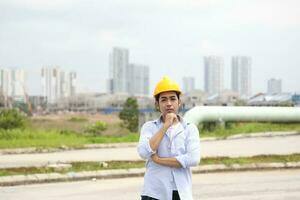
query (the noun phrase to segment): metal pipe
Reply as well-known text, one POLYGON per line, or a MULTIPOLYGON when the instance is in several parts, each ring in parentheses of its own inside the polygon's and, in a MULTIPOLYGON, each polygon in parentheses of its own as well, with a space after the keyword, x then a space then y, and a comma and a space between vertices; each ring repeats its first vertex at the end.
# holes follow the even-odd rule
POLYGON ((193 108, 186 112, 184 116, 184 119, 197 125, 201 122, 205 122, 214 121, 218 122, 235 121, 252 121, 259 122, 257 121, 266 122, 300 122, 300 107, 262 107, 240 106, 198 106, 193 108))

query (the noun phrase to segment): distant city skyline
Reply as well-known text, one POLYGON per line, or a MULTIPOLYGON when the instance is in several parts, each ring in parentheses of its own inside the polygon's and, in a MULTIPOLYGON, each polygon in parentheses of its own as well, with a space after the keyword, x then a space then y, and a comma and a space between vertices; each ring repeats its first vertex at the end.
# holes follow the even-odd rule
MULTIPOLYGON (((199 89, 206 92, 210 95, 217 94, 225 90, 232 90, 238 92, 241 96, 246 95, 242 92, 234 89, 234 82, 238 80, 243 82, 238 84, 243 85, 245 91, 251 90, 251 70, 247 67, 251 66, 252 58, 245 56, 233 56, 231 64, 231 88, 223 88, 224 81, 222 80, 224 76, 224 61, 223 57, 217 56, 208 56, 204 58, 204 81, 208 81, 204 84, 204 88, 196 88, 195 85, 196 79, 191 76, 188 77, 184 76, 180 82, 180 86, 184 92, 191 91, 195 89, 199 89), (237 68, 237 64, 239 64, 243 63, 242 67, 237 68)), ((77 73, 73 71, 67 71, 59 66, 56 65, 52 66, 46 66, 40 68, 39 78, 42 84, 40 86, 42 92, 38 94, 29 94, 30 95, 35 95, 46 96, 50 99, 67 96, 74 95, 76 90, 77 93, 86 93, 84 92, 77 91, 77 73), (62 74, 55 78, 57 83, 54 87, 58 87, 54 89, 51 89, 51 78, 54 71, 62 74), (61 92, 55 95, 51 94, 50 89, 53 93, 54 90, 61 90, 61 92), (47 85, 47 79, 49 83, 47 85)), ((149 82, 149 70, 148 66, 127 63, 127 69, 130 76, 124 77, 125 85, 129 85, 129 88, 124 87, 124 91, 121 90, 113 92, 111 90, 112 79, 113 75, 107 77, 106 87, 106 91, 99 93, 125 93, 133 95, 151 95, 148 84, 149 82), (134 81, 135 79, 140 81, 138 82, 134 81), (139 76, 134 78, 134 76, 139 76)), ((35 77, 24 69, 13 67, 15 68, 0 68, 0 88, 9 96, 24 96, 24 88, 27 93, 31 89, 27 82, 35 77)), ((266 89, 259 92, 266 93, 271 93, 290 92, 282 90, 282 80, 278 79, 270 78, 265 85, 266 89)), ((122 54, 121 58, 125 56, 125 60, 129 60, 129 49, 122 47, 113 47, 113 53, 116 49, 117 52, 122 54)), ((113 62, 112 55, 114 54, 109 54, 109 62, 113 62)), ((123 70, 122 68, 116 68, 115 71, 119 72, 123 70)), ((120 56, 115 59, 120 61, 120 56)), ((256 93, 249 95, 245 96, 250 97, 256 93)), ((115 74, 116 78, 119 74, 115 74)), ((96 93, 100 91, 92 91, 96 93)), ((112 66, 110 66, 111 70, 112 71, 112 66)), ((120 81, 120 86, 122 86, 120 81)))
POLYGON ((42 94, 40 75, 40 67, 58 65, 65 70, 73 70, 77 72, 78 92, 106 92, 109 69, 107 56, 113 47, 118 46, 130 49, 131 57, 136 63, 145 63, 149 68, 149 94, 153 91, 155 85, 165 74, 181 84, 183 76, 193 76, 195 80, 195 88, 204 90, 204 57, 212 55, 224 57, 224 89, 231 89, 231 56, 242 55, 250 56, 252 60, 252 94, 267 91, 267 83, 270 78, 276 77, 284 81, 282 92, 300 92, 299 76, 300 72, 300 23, 300 1, 290 0, 283 1, 277 0, 202 0, 189 0, 185 1, 169 0, 164 1, 154 0, 139 1, 135 0, 113 1, 106 2, 93 0, 89 1, 51 0, 38 1, 34 0, 1 0, 0 5, 0 20, 1 24, 0 41, 0 68, 18 68, 26 70, 27 77, 34 77, 27 80, 28 94, 33 95, 42 94))

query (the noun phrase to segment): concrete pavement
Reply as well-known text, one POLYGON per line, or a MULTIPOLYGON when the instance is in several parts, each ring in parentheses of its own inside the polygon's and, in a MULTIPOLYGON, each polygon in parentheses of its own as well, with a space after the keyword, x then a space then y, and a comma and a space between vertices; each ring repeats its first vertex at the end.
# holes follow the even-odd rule
MULTIPOLYGON (((265 154, 274 154, 283 155, 287 154, 300 153, 300 135, 283 135, 285 136, 261 137, 248 137, 223 140, 210 140, 202 141, 201 145, 202 157, 229 156, 229 157, 252 156, 265 154)), ((0 157, 0 168, 24 167, 35 166, 44 166, 50 163, 63 163, 85 161, 100 161, 123 160, 141 160, 136 151, 136 146, 130 146, 132 147, 110 148, 88 149, 72 150, 48 153, 34 154, 29 153, 19 154, 2 154, 0 157)))
MULTIPOLYGON (((193 194, 194 200, 256 200, 260 199, 267 200, 295 200, 300 199, 300 169, 295 170, 280 170, 264 171, 215 173, 201 174, 193 174, 193 194)), ((19 199, 28 200, 83 200, 81 199, 90 200, 102 199, 111 200, 116 200, 139 199, 140 194, 143 182, 143 177, 134 177, 132 178, 115 179, 105 180, 94 180, 77 182, 57 183, 8 187, 4 187, 0 188, 0 199, 11 200, 19 199)))
MULTIPOLYGON (((136 144, 128 143, 130 144, 110 144, 91 146, 86 149, 77 150, 57 151, 49 153, 25 153, 20 150, 21 154, 8 154, 3 150, 0 158, 0 168, 39 166, 44 166, 50 163, 81 161, 98 161, 121 160, 139 160, 136 150, 136 144)), ((265 154, 285 154, 300 153, 300 134, 291 133, 289 134, 258 134, 243 136, 234 136, 226 140, 205 139, 202 143, 202 157, 221 156, 227 156, 231 157, 242 156, 249 156, 265 154)), ((0 177, 0 186, 4 186, 28 184, 54 182, 85 180, 92 180, 112 178, 129 177, 142 176, 145 169, 114 170, 107 170, 83 172, 76 173, 72 172, 65 174, 54 173, 48 174, 39 174, 11 176, 0 177)), ((270 169, 292 169, 300 168, 300 162, 294 163, 266 163, 241 165, 235 164, 229 166, 221 165, 211 165, 197 166, 192 169, 194 173, 232 171, 270 169)))
MULTIPOLYGON (((18 175, 14 176, 8 176, 0 177, 0 186, 14 186, 18 185, 44 183, 57 182, 76 181, 89 180, 106 179, 119 178, 132 177, 143 176, 145 172, 145 168, 138 168, 134 169, 123 169, 107 170, 91 171, 75 172, 71 172, 64 174, 57 173, 43 174, 18 175)), ((232 171, 266 170, 277 169, 300 169, 300 162, 290 162, 286 163, 262 163, 242 164, 238 164, 226 165, 222 164, 210 165, 203 165, 192 167, 192 172, 195 174, 202 173, 206 173, 232 171)))

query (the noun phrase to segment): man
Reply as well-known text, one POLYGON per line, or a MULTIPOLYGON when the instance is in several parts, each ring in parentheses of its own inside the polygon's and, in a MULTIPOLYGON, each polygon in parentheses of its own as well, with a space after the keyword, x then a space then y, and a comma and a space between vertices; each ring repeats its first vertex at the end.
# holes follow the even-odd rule
POLYGON ((157 199, 162 200, 192 200, 192 184, 190 167, 198 165, 200 161, 200 142, 198 128, 193 124, 187 123, 183 118, 178 115, 178 111, 181 104, 180 96, 181 92, 179 85, 165 76, 156 86, 154 93, 155 104, 161 113, 160 118, 156 120, 147 122, 142 126, 138 147, 138 152, 141 157, 146 160, 146 171, 144 177, 144 185, 142 193, 142 200, 153 200, 157 199))

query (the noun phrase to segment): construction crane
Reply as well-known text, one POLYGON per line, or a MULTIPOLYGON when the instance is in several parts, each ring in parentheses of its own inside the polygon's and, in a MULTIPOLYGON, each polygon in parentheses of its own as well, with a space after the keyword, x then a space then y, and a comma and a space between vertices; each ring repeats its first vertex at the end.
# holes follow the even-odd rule
POLYGON ((32 106, 28 95, 25 88, 24 84, 21 83, 23 90, 24 95, 28 110, 28 115, 31 116, 32 116, 32 106))
POLYGON ((29 116, 32 116, 32 106, 28 95, 24 86, 24 84, 23 86, 22 84, 24 93, 26 104, 27 104, 28 112, 29 116))

